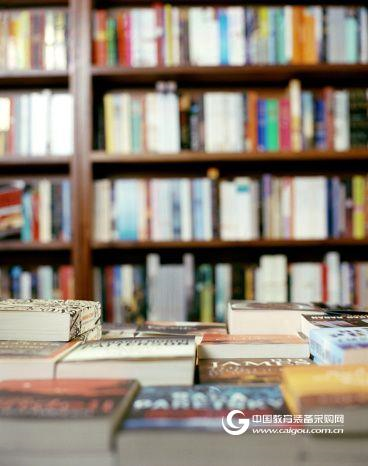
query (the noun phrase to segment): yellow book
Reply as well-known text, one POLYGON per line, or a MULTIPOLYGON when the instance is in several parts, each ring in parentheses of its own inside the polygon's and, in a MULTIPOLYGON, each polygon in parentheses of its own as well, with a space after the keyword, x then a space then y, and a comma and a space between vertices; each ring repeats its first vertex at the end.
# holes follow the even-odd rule
POLYGON ((18 52, 19 64, 21 69, 31 69, 30 52, 30 11, 21 11, 19 14, 16 27, 17 42, 18 48, 18 52))
POLYGON ((104 111, 104 115, 105 137, 105 149, 107 153, 114 153, 114 147, 113 126, 114 122, 113 121, 113 109, 112 94, 105 94, 103 99, 104 111))
POLYGON ((291 126, 291 149, 294 151, 302 151, 301 122, 301 82, 297 79, 292 79, 289 84, 288 92, 290 101, 290 112, 291 116, 290 120, 291 126))
POLYGON ((259 21, 259 49, 258 54, 260 61, 264 63, 268 61, 268 49, 269 27, 269 7, 259 7, 259 11, 258 15, 259 21))
POLYGON ((354 204, 353 217, 353 226, 352 231, 354 239, 361 239, 365 237, 365 214, 364 210, 365 198, 365 180, 364 176, 358 175, 353 177, 353 200, 354 204))
POLYGON ((330 407, 332 406, 341 407, 359 404, 368 404, 368 365, 333 365, 329 366, 325 365, 312 365, 307 367, 288 367, 282 368, 282 388, 285 398, 290 410, 295 414, 313 411, 317 411, 324 407, 330 407))

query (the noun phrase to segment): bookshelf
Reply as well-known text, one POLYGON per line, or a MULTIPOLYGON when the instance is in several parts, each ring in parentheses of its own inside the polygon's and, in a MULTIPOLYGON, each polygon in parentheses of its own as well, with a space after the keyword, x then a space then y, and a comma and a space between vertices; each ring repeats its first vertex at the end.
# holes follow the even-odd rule
MULTIPOLYGON (((212 241, 127 242, 117 241, 105 243, 92 241, 92 204, 93 180, 105 176, 121 175, 148 176, 160 173, 181 174, 193 173, 198 169, 218 168, 221 174, 236 174, 238 167, 251 172, 306 173, 363 173, 368 171, 368 149, 353 149, 343 152, 310 150, 301 152, 276 152, 212 153, 184 151, 176 154, 150 154, 130 155, 110 154, 93 149, 93 109, 95 96, 114 89, 151 88, 157 80, 172 80, 187 89, 204 88, 229 88, 255 84, 267 88, 283 85, 295 77, 310 86, 336 85, 365 86, 368 73, 368 65, 361 64, 207 66, 185 66, 142 68, 110 67, 97 67, 91 62, 92 13, 94 8, 151 6, 152 2, 145 0, 73 0, 65 1, 17 0, 11 3, 13 8, 24 7, 68 6, 70 18, 70 50, 68 71, 0 71, 0 89, 18 89, 67 88, 74 97, 74 153, 72 157, 52 156, 25 158, 15 156, 0 158, 0 177, 69 176, 72 189, 72 221, 73 235, 71 243, 38 243, 0 242, 0 258, 18 252, 28 261, 34 255, 50 253, 50 260, 59 260, 59 254, 70 254, 75 276, 76 298, 92 298, 92 266, 109 257, 113 259, 124 258, 129 251, 144 253, 148 251, 163 252, 168 256, 187 251, 203 253, 210 257, 214 250, 223 258, 228 254, 248 253, 258 257, 263 251, 295 253, 307 260, 313 251, 322 252, 332 248, 345 254, 349 258, 366 258, 368 240, 338 239, 311 241, 300 240, 212 241)), ((239 1, 182 0, 174 3, 180 5, 244 5, 239 1)), ((253 0, 254 5, 275 5, 281 2, 253 0)), ((323 5, 347 3, 334 0, 318 2, 323 5)), ((291 1, 287 4, 309 5, 308 1, 291 1)), ((0 6, 9 6, 4 2, 0 1, 0 6)))

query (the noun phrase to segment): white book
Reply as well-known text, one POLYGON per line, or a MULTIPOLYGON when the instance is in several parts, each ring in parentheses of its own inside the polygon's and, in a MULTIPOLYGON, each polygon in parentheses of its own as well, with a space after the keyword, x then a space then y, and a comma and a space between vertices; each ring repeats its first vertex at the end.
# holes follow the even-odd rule
POLYGON ((138 236, 139 240, 148 240, 149 238, 148 226, 147 217, 147 196, 148 198, 147 189, 147 184, 146 180, 138 180, 139 187, 138 192, 138 213, 137 211, 138 219, 138 236))
POLYGON ((202 65, 201 60, 200 54, 201 46, 201 38, 202 18, 201 7, 192 7, 188 9, 188 31, 189 51, 190 63, 193 65, 202 65))
POLYGON ((37 296, 41 299, 53 299, 53 271, 51 266, 39 266, 37 270, 37 296))
POLYGON ((40 242, 50 242, 52 239, 52 216, 51 193, 51 181, 44 179, 39 181, 38 187, 39 193, 39 236, 40 242))
POLYGON ((285 38, 285 51, 286 63, 290 63, 292 61, 293 55, 293 25, 292 6, 286 6, 282 8, 284 12, 285 38))
POLYGON ((191 201, 191 184, 190 179, 184 178, 180 180, 180 203, 181 211, 180 209, 181 223, 181 241, 190 241, 192 238, 192 224, 191 201))
POLYGON ((296 176, 293 181, 293 204, 294 208, 293 235, 293 239, 327 239, 327 182, 325 177, 319 176, 302 177, 296 176))
POLYGON ((66 70, 67 68, 67 46, 65 38, 65 32, 68 27, 66 23, 67 19, 66 14, 62 11, 55 11, 54 14, 55 41, 54 46, 54 61, 55 69, 66 70))
POLYGON ((237 226, 236 239, 243 240, 249 240, 254 239, 254 222, 255 220, 253 216, 252 199, 251 187, 252 181, 249 177, 237 177, 234 179, 235 195, 235 205, 230 209, 237 218, 237 226))
POLYGON ((226 240, 231 240, 236 239, 237 222, 234 226, 233 210, 233 206, 236 200, 235 195, 234 182, 226 180, 221 180, 219 186, 220 212, 219 211, 220 223, 220 235, 221 239, 226 240))
POLYGON ((11 110, 10 98, 6 97, 0 97, 0 131, 2 132, 6 132, 10 130, 11 110))
POLYGON ((307 262, 303 263, 295 263, 290 265, 290 270, 291 292, 290 298, 292 302, 319 302, 323 301, 322 294, 322 267, 320 263, 307 262))
POLYGON ((139 17, 138 21, 139 23, 140 45, 140 53, 134 66, 151 67, 157 66, 157 46, 156 37, 157 33, 156 28, 156 12, 154 8, 139 8, 139 17))
POLYGON ((141 23, 140 23, 141 9, 135 8, 130 9, 130 32, 131 38, 130 42, 131 46, 131 63, 132 67, 140 67, 142 62, 141 54, 142 48, 141 23))
POLYGON ((243 66, 246 62, 246 47, 245 30, 246 26, 245 15, 245 9, 242 7, 228 7, 226 10, 228 21, 228 57, 229 65, 236 66, 243 66))
POLYGON ((285 239, 290 239, 292 235, 291 227, 292 211, 292 186, 293 182, 291 177, 283 177, 281 183, 281 195, 280 199, 281 207, 280 211, 281 217, 281 237, 285 239))
POLYGON ((49 111, 50 91, 46 90, 42 92, 35 92, 31 93, 30 98, 30 155, 35 156, 42 156, 47 154, 48 148, 49 124, 50 120, 49 111))
POLYGON ((213 7, 204 7, 202 10, 202 19, 203 21, 201 31, 200 30, 201 36, 201 65, 206 66, 216 66, 220 64, 220 38, 219 23, 216 17, 216 9, 213 7), (208 44, 212 44, 209 48, 208 44))
POLYGON ((227 151, 228 134, 226 128, 228 117, 224 115, 224 93, 218 92, 206 92, 204 96, 204 143, 206 152, 222 152, 227 151))
POLYGON ((44 41, 44 65, 46 70, 51 70, 55 69, 55 56, 54 52, 55 40, 54 15, 54 12, 51 10, 45 10, 45 18, 44 41))
POLYGON ((291 141, 291 147, 293 151, 302 151, 302 139, 301 128, 302 120, 301 113, 302 115, 301 102, 301 82, 297 79, 292 79, 289 84, 290 113, 291 141))
POLYGON ((335 252, 328 252, 325 257, 325 262, 327 269, 327 304, 339 304, 341 300, 341 296, 340 291, 341 291, 340 272, 340 258, 339 253, 335 252))
POLYGON ((344 90, 342 91, 335 91, 333 97, 333 101, 334 129, 334 149, 337 151, 344 151, 350 149, 350 120, 349 97, 349 93, 344 90))
POLYGON ((202 178, 202 188, 203 210, 203 223, 204 227, 203 234, 203 240, 211 240, 213 237, 213 230, 212 207, 212 199, 211 180, 207 178, 202 178))
POLYGON ((216 321, 221 322, 225 321, 228 302, 230 301, 232 292, 232 268, 231 264, 223 263, 219 263, 215 265, 215 313, 216 321))
POLYGON ((53 155, 72 155, 74 148, 74 133, 73 110, 73 99, 71 94, 67 93, 55 93, 50 96, 50 153, 53 155))
POLYGON ((345 35, 342 32, 344 28, 345 20, 345 8, 337 6, 330 6, 327 10, 327 28, 328 32, 326 40, 327 42, 327 46, 326 50, 327 54, 327 62, 332 64, 336 63, 340 63, 346 61, 345 35))
POLYGON ((113 240, 112 219, 112 192, 111 194, 112 187, 111 180, 107 179, 103 179, 94 181, 94 195, 93 236, 96 241, 107 242, 113 240))
POLYGON ((352 298, 350 291, 351 277, 350 264, 347 262, 342 262, 341 265, 340 269, 341 277, 341 304, 344 305, 353 305, 352 298))
POLYGON ((20 99, 20 129, 19 154, 25 156, 29 155, 30 151, 30 94, 23 94, 19 97, 20 99))
POLYGON ((23 299, 31 299, 32 297, 32 276, 31 272, 26 271, 22 271, 21 275, 20 276, 20 298, 23 299))
POLYGON ((159 125, 160 123, 158 111, 158 101, 159 97, 158 93, 150 92, 145 95, 145 110, 146 108, 145 116, 146 138, 147 152, 158 152, 159 146, 158 135, 159 137, 159 125))
POLYGON ((227 93, 224 95, 228 104, 223 114, 224 119, 227 125, 227 140, 224 141, 228 143, 227 144, 226 150, 230 152, 240 152, 244 150, 244 106, 243 95, 237 91, 232 93, 227 93))
POLYGON ((281 255, 264 255, 260 257, 260 296, 256 299, 262 302, 287 302, 287 260, 286 256, 279 254, 281 255))
POLYGON ((163 105, 161 108, 162 114, 161 114, 160 137, 161 141, 160 146, 160 152, 167 153, 176 153, 180 152, 180 132, 179 109, 179 103, 178 96, 172 92, 161 94, 160 95, 163 105))
POLYGON ((131 95, 128 93, 122 93, 120 98, 121 112, 121 126, 117 129, 117 133, 121 133, 121 147, 120 149, 123 154, 131 154, 132 144, 131 137, 132 139, 131 116, 131 95))

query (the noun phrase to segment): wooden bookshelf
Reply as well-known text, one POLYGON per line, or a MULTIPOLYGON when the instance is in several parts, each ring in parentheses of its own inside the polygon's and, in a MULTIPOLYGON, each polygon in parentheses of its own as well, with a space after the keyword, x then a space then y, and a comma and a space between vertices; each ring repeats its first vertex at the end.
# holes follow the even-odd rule
MULTIPOLYGON (((202 67, 189 66, 144 68, 96 67, 91 62, 91 22, 93 9, 121 6, 151 6, 153 2, 146 0, 16 0, 10 2, 0 1, 0 7, 27 7, 68 6, 70 16, 69 27, 70 39, 69 70, 64 72, 35 70, 9 72, 0 70, 0 89, 64 88, 68 88, 74 97, 75 149, 73 157, 0 157, 0 176, 17 175, 36 177, 61 175, 70 177, 72 189, 72 217, 73 239, 71 243, 23 243, 16 241, 0 241, 0 260, 13 254, 24 259, 32 254, 42 254, 52 261, 55 254, 70 254, 75 274, 76 298, 92 298, 92 265, 108 254, 114 259, 116 253, 141 252, 142 256, 149 251, 170 253, 192 251, 208 251, 209 256, 214 252, 223 258, 232 251, 236 254, 242 250, 259 254, 272 251, 287 252, 299 251, 303 258, 309 260, 314 250, 329 250, 354 251, 355 256, 360 255, 362 260, 367 259, 368 240, 339 239, 299 241, 291 240, 224 241, 219 240, 182 242, 178 241, 158 242, 151 241, 133 242, 116 241, 107 243, 94 242, 92 236, 92 190, 94 177, 112 175, 133 169, 141 176, 149 176, 156 171, 161 172, 166 164, 179 176, 192 166, 197 170, 198 164, 222 164, 235 174, 238 162, 251 165, 259 163, 263 170, 269 172, 286 169, 292 173, 299 165, 317 173, 323 163, 325 170, 336 170, 341 173, 353 172, 359 168, 368 172, 368 149, 353 149, 346 152, 322 151, 308 151, 297 153, 268 152, 258 153, 225 153, 183 152, 176 154, 110 154, 93 150, 93 113, 94 97, 114 88, 153 86, 157 80, 175 80, 189 88, 212 86, 225 87, 254 85, 267 86, 281 86, 293 78, 300 78, 304 84, 320 87, 328 83, 345 86, 367 85, 368 65, 319 64, 315 65, 269 65, 202 67)), ((180 0, 172 3, 180 5, 245 5, 241 0, 180 0)), ((280 4, 280 0, 253 0, 253 4, 280 4)), ((346 0, 329 0, 318 4, 347 4, 346 0)), ((287 4, 311 4, 305 0, 290 0, 287 4)))

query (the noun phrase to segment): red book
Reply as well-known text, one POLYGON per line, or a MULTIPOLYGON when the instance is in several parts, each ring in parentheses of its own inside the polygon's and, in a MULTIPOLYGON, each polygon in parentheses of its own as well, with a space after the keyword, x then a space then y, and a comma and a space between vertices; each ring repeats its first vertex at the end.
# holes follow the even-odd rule
POLYGON ((118 59, 118 63, 123 66, 125 66, 126 65, 125 60, 126 56, 125 55, 125 30, 124 17, 126 13, 126 11, 119 11, 117 14, 117 39, 118 59))
POLYGON ((280 118, 279 131, 280 149, 283 151, 291 151, 291 139, 290 116, 290 102, 288 98, 281 98, 280 101, 280 107, 279 105, 280 113, 280 118))
POLYGON ((165 32, 164 23, 164 7, 162 3, 154 3, 153 7, 156 13, 156 27, 158 32, 157 37, 157 62, 159 66, 165 66, 164 57, 164 36, 165 32))
POLYGON ((328 269, 326 264, 321 264, 322 270, 322 302, 327 302, 328 300, 328 269))
POLYGON ((132 48, 131 39, 131 14, 130 10, 126 10, 124 16, 123 15, 124 24, 123 29, 124 27, 124 47, 125 55, 124 62, 125 66, 130 67, 131 65, 131 46, 132 48))
POLYGON ((247 105, 248 125, 246 133, 247 149, 251 151, 256 151, 258 142, 257 126, 258 122, 257 106, 258 96, 255 91, 248 91, 247 96, 247 105))
POLYGON ((93 62, 98 66, 106 66, 107 62, 107 10, 97 10, 94 14, 93 37, 93 62))

